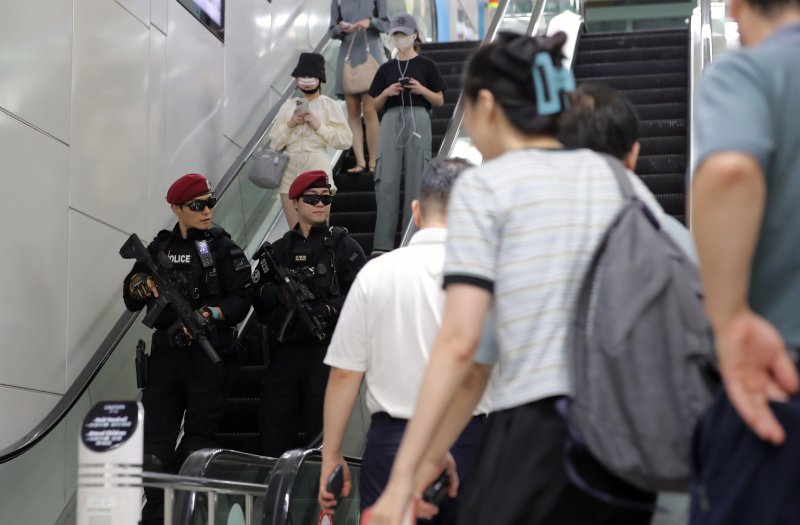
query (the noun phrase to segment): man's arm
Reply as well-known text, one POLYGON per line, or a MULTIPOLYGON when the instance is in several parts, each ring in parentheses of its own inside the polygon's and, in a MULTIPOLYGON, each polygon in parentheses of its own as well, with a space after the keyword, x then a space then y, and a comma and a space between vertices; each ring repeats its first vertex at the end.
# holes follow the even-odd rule
POLYGON ((771 400, 782 400, 799 388, 797 374, 780 335, 771 324, 750 310, 748 303, 748 293, 751 265, 764 213, 766 190, 764 174, 757 160, 749 155, 736 152, 710 154, 699 166, 693 186, 693 224, 704 287, 706 309, 714 330, 721 371, 730 400, 744 420, 760 438, 776 444, 784 442, 785 433, 767 404, 771 400))
POLYGON ((331 514, 335 513, 336 498, 326 490, 326 481, 337 465, 342 464, 345 471, 345 481, 342 494, 345 496, 349 494, 351 487, 351 481, 348 469, 342 453, 342 446, 347 423, 353 410, 364 374, 363 372, 353 371, 332 367, 330 373, 326 391, 324 406, 323 433, 324 438, 323 451, 323 458, 320 478, 318 499, 323 511, 331 514))
MULTIPOLYGON (((491 293, 486 289, 466 284, 450 284, 448 288, 443 320, 419 394, 413 417, 409 422, 394 464, 389 484, 373 510, 371 523, 375 525, 399 525, 402 517, 409 509, 413 492, 413 482, 417 469, 431 442, 455 397, 468 375, 473 363, 472 359, 479 342, 483 325, 483 320, 491 302, 491 293)), ((469 406, 464 404, 456 415, 463 418, 463 411, 469 406)), ((468 411, 474 409, 474 404, 468 411)))

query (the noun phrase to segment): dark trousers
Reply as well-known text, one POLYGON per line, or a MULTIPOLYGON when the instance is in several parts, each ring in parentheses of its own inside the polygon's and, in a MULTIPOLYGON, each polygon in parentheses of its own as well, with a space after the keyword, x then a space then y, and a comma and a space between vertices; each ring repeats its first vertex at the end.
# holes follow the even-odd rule
MULTIPOLYGON (((459 512, 459 525, 595 525, 648 525, 653 513, 618 508, 594 498, 571 483, 564 468, 564 455, 567 429, 564 421, 555 408, 555 397, 492 413, 474 465, 471 479, 464 488, 462 503, 459 512)), ((585 452, 573 454, 571 462, 591 487, 617 497, 644 503, 654 502, 655 495, 644 493, 607 472, 592 456, 585 452)))
POLYGON ((272 457, 280 457, 285 451, 300 447, 312 440, 322 431, 323 407, 325 391, 330 367, 322 363, 329 343, 325 341, 321 343, 315 342, 278 344, 271 349, 269 365, 262 383, 260 402, 260 428, 262 440, 262 454, 272 457), (305 437, 305 443, 297 439, 301 432, 305 437))
MULTIPOLYGON (((408 420, 394 418, 383 412, 373 414, 366 440, 365 450, 363 454, 359 486, 360 507, 362 511, 375 503, 387 485, 394 460, 408 420)), ((455 459, 459 478, 462 484, 470 478, 474 456, 482 439, 486 420, 485 416, 476 416, 468 424, 451 449, 451 453, 455 459)), ((454 500, 448 499, 442 504, 436 517, 431 521, 418 520, 422 523, 447 524, 455 524, 459 497, 454 500)))
POLYGON ((786 440, 782 446, 774 446, 758 438, 744 423, 723 391, 701 421, 696 434, 694 451, 695 475, 692 484, 690 525, 795 525, 800 522, 800 498, 797 493, 800 482, 800 397, 795 397, 786 403, 770 403, 771 407, 786 433, 786 440))
MULTIPOLYGON (((177 472, 185 459, 193 451, 217 446, 215 436, 224 412, 226 364, 214 365, 198 345, 192 345, 186 348, 178 348, 168 345, 165 334, 155 333, 148 368, 148 382, 142 398, 145 413, 144 438, 145 469, 173 473, 177 472), (184 433, 176 451, 176 444, 182 420, 184 433)), ((161 523, 163 519, 163 489, 146 489, 147 502, 143 512, 143 523, 147 525, 161 523)))

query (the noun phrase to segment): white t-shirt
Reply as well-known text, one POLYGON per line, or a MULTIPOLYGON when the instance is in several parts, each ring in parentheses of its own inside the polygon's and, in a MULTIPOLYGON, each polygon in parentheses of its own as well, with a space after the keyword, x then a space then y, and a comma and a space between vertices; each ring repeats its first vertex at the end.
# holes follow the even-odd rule
MULTIPOLYGON (((570 394, 567 341, 570 322, 580 283, 600 239, 619 210, 622 198, 615 176, 604 158, 588 150, 569 151, 528 149, 511 152, 464 172, 457 182, 450 199, 448 219, 449 231, 444 275, 446 284, 463 283, 482 287, 492 292, 495 332, 499 354, 498 369, 492 383, 492 409, 496 411, 514 407, 551 396, 570 394)), ((660 221, 664 213, 653 196, 637 176, 628 172, 635 190, 660 221)), ((482 362, 491 362, 491 356, 478 355, 482 362)), ((489 346, 478 353, 492 353, 489 346)))
MULTIPOLYGON (((367 405, 370 413, 385 412, 396 418, 408 419, 412 416, 431 350, 441 323, 445 297, 442 281, 447 229, 427 228, 416 233, 406 247, 395 250, 369 262, 359 273, 348 294, 324 362, 331 366, 347 370, 365 372, 367 391, 367 405)), ((484 397, 475 413, 487 413, 489 407, 484 397)))

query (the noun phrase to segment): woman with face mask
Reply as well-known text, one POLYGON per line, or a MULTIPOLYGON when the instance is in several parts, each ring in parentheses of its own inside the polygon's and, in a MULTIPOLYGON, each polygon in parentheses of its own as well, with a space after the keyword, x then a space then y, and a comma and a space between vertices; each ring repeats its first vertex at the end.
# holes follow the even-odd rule
POLYGON ((288 225, 292 229, 298 222, 297 212, 288 198, 288 190, 294 180, 300 173, 316 170, 326 171, 332 191, 336 191, 331 172, 331 161, 326 151, 328 147, 341 150, 349 148, 353 141, 353 136, 342 111, 335 101, 321 93, 321 84, 326 81, 324 57, 316 53, 302 53, 297 65, 291 76, 295 77, 300 97, 288 99, 281 108, 275 122, 268 135, 271 148, 278 150, 284 149, 290 157, 279 188, 283 208, 288 225))
POLYGON ((331 0, 331 19, 330 28, 333 33, 332 37, 341 41, 337 65, 337 74, 335 94, 346 101, 348 121, 354 136, 353 150, 356 161, 356 166, 347 171, 353 174, 368 172, 374 173, 379 130, 379 121, 377 113, 370 102, 368 93, 356 94, 345 94, 342 80, 345 58, 349 51, 351 66, 358 66, 367 60, 368 52, 379 65, 386 61, 386 57, 380 33, 385 33, 389 26, 387 0, 331 0), (368 161, 365 157, 364 146, 364 128, 362 124, 362 114, 366 130, 368 161))
POLYGON ((430 108, 443 106, 445 82, 434 61, 417 54, 415 44, 419 37, 416 20, 410 14, 404 13, 393 17, 390 30, 393 42, 398 51, 396 58, 384 64, 378 69, 369 92, 376 110, 386 109, 381 122, 375 181, 377 212, 373 251, 376 255, 393 249, 397 227, 401 175, 405 175, 405 193, 402 226, 406 226, 411 220, 410 202, 416 198, 420 177, 429 164, 432 154, 430 108))

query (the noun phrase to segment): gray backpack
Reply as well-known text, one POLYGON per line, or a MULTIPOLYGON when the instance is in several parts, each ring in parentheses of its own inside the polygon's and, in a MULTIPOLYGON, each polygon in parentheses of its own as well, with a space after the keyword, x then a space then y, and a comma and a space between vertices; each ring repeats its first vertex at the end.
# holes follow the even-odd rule
POLYGON ((686 491, 690 470, 690 455, 693 430, 717 391, 710 327, 703 310, 701 284, 697 267, 659 226, 657 220, 637 196, 623 166, 615 159, 608 158, 625 201, 595 252, 580 288, 571 335, 571 370, 573 393, 566 409, 566 416, 573 432, 573 442, 582 442, 597 460, 618 477, 645 491, 674 490, 686 491))

